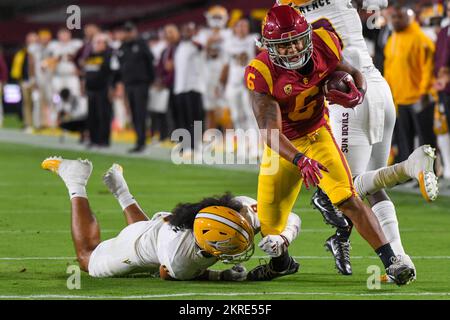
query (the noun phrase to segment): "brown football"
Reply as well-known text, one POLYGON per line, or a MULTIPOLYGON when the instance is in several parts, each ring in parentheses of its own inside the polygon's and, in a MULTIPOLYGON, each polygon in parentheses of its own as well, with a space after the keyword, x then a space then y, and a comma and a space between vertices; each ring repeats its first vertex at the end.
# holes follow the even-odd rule
POLYGON ((327 77, 323 86, 324 91, 325 95, 331 90, 336 90, 341 92, 348 93, 350 92, 350 88, 346 82, 345 81, 346 77, 354 81, 351 75, 346 72, 342 71, 335 71, 335 72, 331 74, 327 77))

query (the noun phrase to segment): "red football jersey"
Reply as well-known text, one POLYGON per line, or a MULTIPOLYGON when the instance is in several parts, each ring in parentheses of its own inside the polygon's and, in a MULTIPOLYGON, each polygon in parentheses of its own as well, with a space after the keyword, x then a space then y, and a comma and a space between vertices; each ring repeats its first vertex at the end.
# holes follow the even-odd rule
POLYGON ((312 60, 315 66, 309 75, 302 75, 296 71, 284 69, 273 64, 270 59, 269 54, 265 51, 261 53, 246 67, 245 79, 248 90, 273 96, 280 106, 282 117, 282 131, 291 141, 314 131, 326 123, 325 115, 328 111, 322 89, 322 84, 325 78, 335 70, 341 59, 341 47, 338 37, 333 33, 322 28, 313 30, 312 40, 313 46, 312 60))

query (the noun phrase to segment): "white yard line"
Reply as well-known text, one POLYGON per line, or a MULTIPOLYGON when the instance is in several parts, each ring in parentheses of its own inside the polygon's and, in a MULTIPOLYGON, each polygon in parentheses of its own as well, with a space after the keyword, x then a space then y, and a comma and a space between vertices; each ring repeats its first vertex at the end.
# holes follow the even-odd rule
POLYGON ((251 296, 291 295, 304 296, 330 296, 367 297, 397 296, 401 297, 409 296, 424 297, 436 297, 438 296, 443 297, 450 296, 450 292, 420 292, 416 293, 408 292, 402 293, 398 292, 388 293, 350 293, 328 292, 274 292, 270 293, 256 292, 239 292, 217 293, 210 292, 206 293, 202 293, 186 292, 187 293, 166 294, 144 295, 112 296, 104 295, 60 295, 56 294, 44 295, 0 295, 0 299, 140 299, 163 298, 190 297, 200 297, 209 296, 228 297, 251 296))
MULTIPOLYGON (((38 260, 43 260, 41 261, 50 260, 73 260, 77 257, 0 257, 0 261, 15 261, 38 260)), ((424 260, 450 260, 450 256, 411 256, 411 259, 424 260)), ((292 256, 296 259, 302 260, 326 260, 333 258, 330 256, 292 256)), ((380 259, 376 256, 352 256, 351 259, 380 259)), ((268 256, 252 256, 251 259, 268 259, 268 256)))

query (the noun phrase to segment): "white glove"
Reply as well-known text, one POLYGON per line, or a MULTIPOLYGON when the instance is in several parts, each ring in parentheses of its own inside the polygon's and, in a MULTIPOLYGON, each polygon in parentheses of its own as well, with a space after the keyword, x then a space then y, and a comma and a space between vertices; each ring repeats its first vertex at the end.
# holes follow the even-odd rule
POLYGON ((247 275, 247 271, 245 267, 239 264, 237 264, 231 268, 223 271, 221 273, 221 280, 226 281, 242 281, 246 280, 247 275))
POLYGON ((258 245, 261 250, 262 250, 271 257, 278 257, 284 252, 285 252, 289 244, 286 238, 280 235, 268 235, 261 240, 258 245))

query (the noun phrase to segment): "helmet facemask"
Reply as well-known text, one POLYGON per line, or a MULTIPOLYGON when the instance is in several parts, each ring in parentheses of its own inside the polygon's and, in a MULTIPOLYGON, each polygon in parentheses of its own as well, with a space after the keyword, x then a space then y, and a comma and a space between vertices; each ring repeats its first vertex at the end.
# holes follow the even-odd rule
POLYGON ((254 252, 254 232, 251 226, 240 213, 224 207, 215 206, 203 209, 198 213, 194 222, 194 235, 197 246, 204 252, 225 263, 239 263, 247 261, 251 257, 254 252))
POLYGON ((290 70, 296 70, 305 66, 311 58, 313 52, 312 33, 312 27, 309 25, 307 30, 302 33, 280 39, 273 40, 265 38, 263 38, 263 44, 267 49, 270 57, 273 63, 278 66, 290 70), (296 48, 297 52, 290 54, 280 54, 279 49, 287 51, 289 46, 292 46, 296 48))

